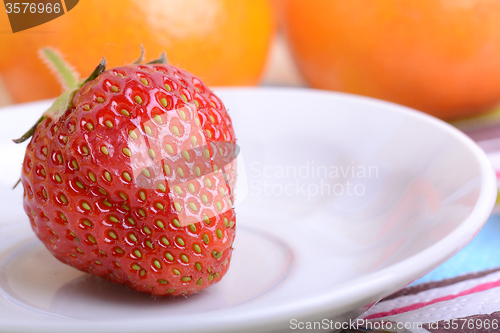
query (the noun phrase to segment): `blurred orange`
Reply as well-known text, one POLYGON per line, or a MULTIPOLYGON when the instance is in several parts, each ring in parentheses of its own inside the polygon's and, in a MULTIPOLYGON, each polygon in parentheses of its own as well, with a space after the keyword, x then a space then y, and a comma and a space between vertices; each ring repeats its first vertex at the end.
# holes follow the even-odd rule
POLYGON ((275 29, 270 3, 266 0, 114 0, 84 0, 63 16, 45 24, 16 34, 8 33, 10 27, 5 11, 0 11, 0 74, 16 103, 56 96, 60 94, 61 88, 37 55, 37 50, 44 46, 53 46, 60 50, 65 57, 84 76, 89 75, 104 55, 108 60, 108 68, 133 62, 140 55, 140 44, 144 44, 147 60, 155 59, 165 50, 170 63, 190 71, 210 85, 254 85, 258 83, 266 60, 267 51, 275 29))
POLYGON ((491 0, 320 0, 284 0, 282 4, 284 26, 292 53, 303 76, 313 87, 343 91, 375 97, 410 106, 448 120, 474 115, 486 111, 500 101, 500 2, 491 0))

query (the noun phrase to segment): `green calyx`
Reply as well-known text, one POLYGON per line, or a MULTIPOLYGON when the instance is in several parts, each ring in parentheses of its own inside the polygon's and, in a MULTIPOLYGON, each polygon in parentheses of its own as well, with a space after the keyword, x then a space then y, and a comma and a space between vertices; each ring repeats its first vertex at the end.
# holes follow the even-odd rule
POLYGON ((44 113, 38 120, 24 135, 17 139, 13 139, 13 142, 18 143, 18 144, 23 142, 30 138, 34 133, 36 129, 36 127, 47 117, 44 113))
MULTIPOLYGON (((57 121, 71 106, 71 102, 74 96, 86 83, 95 79, 106 70, 106 60, 104 56, 99 64, 86 80, 78 80, 79 75, 62 57, 57 51, 48 47, 40 50, 40 57, 55 74, 59 81, 64 91, 44 113, 32 127, 21 137, 13 140, 16 143, 21 143, 29 139, 34 133, 38 125, 47 118, 57 121)), ((164 51, 160 57, 147 63, 148 64, 167 64, 168 62, 164 51)), ((145 50, 141 44, 141 53, 139 57, 133 64, 139 65, 143 63, 145 50)))
POLYGON ((16 143, 22 143, 31 137, 40 123, 47 118, 57 121, 71 106, 72 99, 76 92, 82 88, 85 83, 93 80, 103 72, 105 71, 106 61, 104 57, 96 68, 86 80, 78 80, 78 74, 61 56, 58 52, 51 48, 44 48, 40 50, 40 55, 42 59, 47 65, 56 75, 64 90, 65 90, 43 114, 35 124, 21 137, 13 140, 16 143))
POLYGON ((141 51, 139 58, 135 61, 134 60, 133 64, 139 65, 143 63, 144 59, 145 50, 142 44, 140 45, 141 51))
POLYGON ((148 64, 168 64, 168 60, 165 52, 163 52, 158 59, 153 60, 147 63, 148 64))
MULTIPOLYGON (((147 62, 148 65, 153 64, 167 64, 168 62, 168 60, 165 52, 163 52, 158 59, 153 60, 149 62, 147 62)), ((142 64, 144 60, 145 50, 142 44, 140 45, 141 49, 141 53, 139 57, 136 61, 135 61, 132 63, 136 65, 140 65, 142 64)))

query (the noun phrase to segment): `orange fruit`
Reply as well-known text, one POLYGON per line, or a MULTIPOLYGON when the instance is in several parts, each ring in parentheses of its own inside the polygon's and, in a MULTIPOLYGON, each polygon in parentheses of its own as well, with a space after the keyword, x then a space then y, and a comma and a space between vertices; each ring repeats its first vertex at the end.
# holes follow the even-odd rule
POLYGON ((312 87, 335 90, 370 96, 406 105, 448 120, 471 116, 488 110, 500 101, 500 2, 491 0, 319 0, 285 0, 282 4, 284 29, 286 33, 291 51, 301 73, 312 87))
POLYGON ((20 102, 58 96, 61 89, 46 67, 37 56, 37 50, 45 46, 52 46, 59 50, 72 65, 84 76, 88 75, 88 69, 95 67, 103 56, 108 60, 108 68, 133 62, 140 55, 140 44, 145 46, 147 60, 155 59, 165 50, 170 63, 194 73, 210 86, 223 85, 254 85, 258 83, 266 60, 267 51, 275 29, 271 6, 267 0, 191 0, 187 1, 171 0, 85 0, 61 17, 37 27, 18 33, 5 33, 11 29, 5 11, 0 11, 0 30, 6 32, 0 35, 0 74, 14 100, 20 102))

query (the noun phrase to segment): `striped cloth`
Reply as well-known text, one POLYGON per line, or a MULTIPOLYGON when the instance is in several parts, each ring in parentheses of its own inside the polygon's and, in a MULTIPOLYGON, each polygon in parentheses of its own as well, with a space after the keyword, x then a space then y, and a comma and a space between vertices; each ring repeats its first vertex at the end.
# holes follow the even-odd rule
MULTIPOLYGON (((342 333, 379 332, 418 333, 483 333, 500 332, 500 215, 493 215, 475 239, 450 260, 411 285, 385 298, 373 306, 359 318, 357 329, 343 330, 342 333)), ((452 123, 471 137, 487 154, 497 174, 497 183, 500 190, 500 108, 484 116, 452 123)), ((493 213, 500 213, 500 197, 493 213)))
MULTIPOLYGON (((500 190, 500 107, 487 114, 479 117, 458 121, 451 124, 461 130, 475 141, 487 154, 496 172, 497 178, 497 185, 500 190)), ((497 205, 494 212, 500 212, 500 198, 497 198, 497 205)))
POLYGON ((435 333, 448 332, 462 333, 481 332, 500 332, 500 268, 467 274, 454 278, 420 284, 406 288, 384 299, 363 314, 362 318, 374 322, 388 321, 395 324, 385 326, 394 326, 393 332, 435 333), (397 328, 397 323, 402 323, 401 328, 397 328))
POLYGON ((373 306, 359 318, 372 324, 371 328, 374 328, 373 323, 389 322, 393 323, 391 329, 379 330, 360 329, 369 325, 358 325, 359 330, 345 330, 341 333, 368 332, 431 333, 481 333, 500 332, 500 215, 493 215, 485 226, 471 242, 455 256, 444 264, 409 286, 385 298, 373 306), (397 329, 396 323, 403 325, 402 329, 397 329))

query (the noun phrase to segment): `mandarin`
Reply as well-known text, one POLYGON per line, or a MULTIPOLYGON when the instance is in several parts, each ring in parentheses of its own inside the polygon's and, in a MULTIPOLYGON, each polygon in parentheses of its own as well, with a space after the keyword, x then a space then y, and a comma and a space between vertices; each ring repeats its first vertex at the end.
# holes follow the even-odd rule
POLYGON ((220 85, 254 85, 258 83, 266 61, 267 51, 275 30, 271 7, 267 0, 191 0, 187 1, 163 0, 88 0, 80 1, 76 7, 57 19, 31 29, 13 34, 5 11, 0 14, 0 43, 2 50, 0 54, 0 75, 16 103, 58 96, 61 88, 41 60, 33 56, 41 47, 50 46, 60 50, 83 76, 104 56, 108 61, 108 68, 132 63, 138 56, 139 45, 143 44, 147 51, 146 59, 156 59, 165 49, 170 63, 194 73, 211 86, 220 85))
POLYGON ((370 96, 409 106, 426 112, 443 119, 449 120, 471 116, 487 111, 500 101, 500 2, 489 0, 333 0, 281 0, 283 23, 291 51, 300 71, 309 84, 315 88, 328 89, 370 96))

